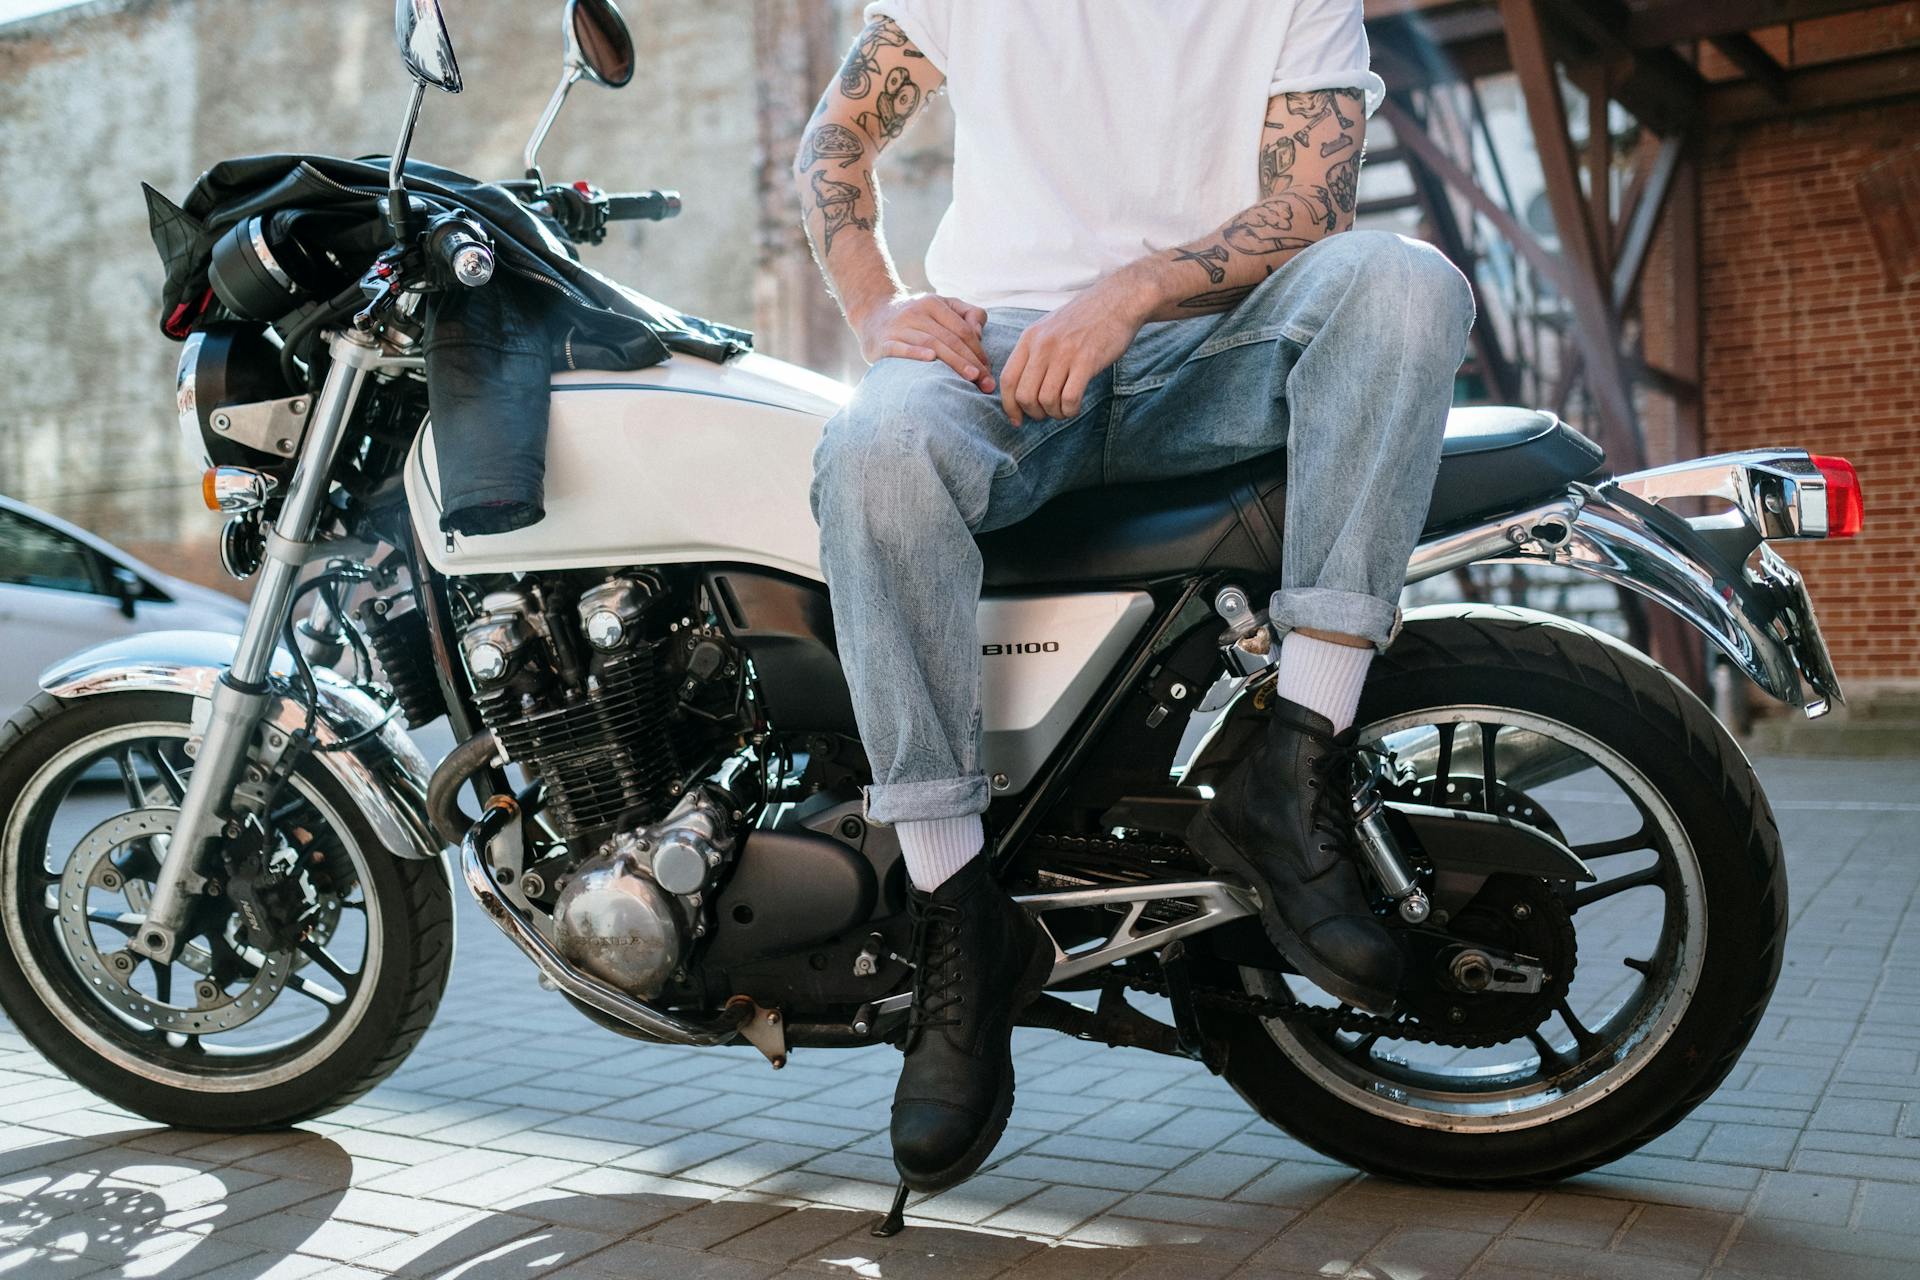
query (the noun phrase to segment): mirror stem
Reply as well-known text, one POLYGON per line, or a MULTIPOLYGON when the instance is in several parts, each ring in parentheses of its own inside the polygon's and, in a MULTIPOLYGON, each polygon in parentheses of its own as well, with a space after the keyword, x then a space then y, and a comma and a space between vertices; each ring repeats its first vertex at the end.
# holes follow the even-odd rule
POLYGON ((524 158, 527 179, 541 183, 542 177, 537 162, 538 153, 567 99, 570 90, 584 75, 584 68, 577 63, 569 62, 564 69, 562 78, 553 93, 525 149, 524 158))
POLYGON ((387 221, 394 244, 404 246, 410 238, 410 205, 404 185, 404 167, 424 100, 426 84, 416 81, 399 138, 390 161, 387 221))

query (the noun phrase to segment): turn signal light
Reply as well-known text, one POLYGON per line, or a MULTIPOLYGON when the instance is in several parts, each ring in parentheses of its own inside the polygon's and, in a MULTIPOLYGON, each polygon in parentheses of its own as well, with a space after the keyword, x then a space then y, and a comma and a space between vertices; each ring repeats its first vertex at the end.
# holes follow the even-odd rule
POLYGON ((201 486, 203 501, 209 510, 231 514, 247 512, 264 506, 276 487, 274 478, 262 472, 246 468, 225 466, 210 468, 204 472, 201 486))
POLYGON ((1828 538, 1851 537, 1860 533, 1864 525, 1864 497, 1855 467, 1846 459, 1834 456, 1813 455, 1811 460, 1826 480, 1828 524, 1827 533, 1828 538))

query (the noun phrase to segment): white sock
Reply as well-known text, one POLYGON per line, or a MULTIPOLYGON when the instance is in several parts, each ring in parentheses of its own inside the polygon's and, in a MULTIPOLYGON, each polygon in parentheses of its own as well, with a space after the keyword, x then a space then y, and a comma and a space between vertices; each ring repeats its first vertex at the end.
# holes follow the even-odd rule
POLYGON ((1310 637, 1296 630, 1288 632, 1282 642, 1275 693, 1279 697, 1306 707, 1330 719, 1336 734, 1352 726, 1366 675, 1375 652, 1372 646, 1358 647, 1338 644, 1310 637))
POLYGON ((984 830, 979 814, 928 820, 908 820, 897 822, 896 828, 911 882, 916 889, 929 893, 979 855, 984 846, 984 830))

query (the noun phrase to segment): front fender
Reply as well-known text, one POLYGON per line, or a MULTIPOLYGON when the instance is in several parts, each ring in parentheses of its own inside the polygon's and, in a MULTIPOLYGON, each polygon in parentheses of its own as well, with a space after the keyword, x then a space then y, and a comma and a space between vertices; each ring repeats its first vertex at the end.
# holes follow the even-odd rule
MULTIPOLYGON (((433 858, 442 850, 426 816, 426 783, 431 769, 424 755, 385 709, 358 687, 325 667, 313 669, 319 697, 314 736, 330 748, 353 738, 354 747, 313 752, 313 757, 344 788, 385 847, 401 858, 433 858)), ((238 638, 208 632, 162 631, 141 634, 90 648, 60 662, 40 676, 40 688, 64 701, 124 691, 177 693, 208 701, 217 678, 231 665, 238 638)), ((276 653, 268 679, 273 693, 265 723, 287 735, 305 726, 305 704, 290 692, 294 662, 284 651, 276 653)))

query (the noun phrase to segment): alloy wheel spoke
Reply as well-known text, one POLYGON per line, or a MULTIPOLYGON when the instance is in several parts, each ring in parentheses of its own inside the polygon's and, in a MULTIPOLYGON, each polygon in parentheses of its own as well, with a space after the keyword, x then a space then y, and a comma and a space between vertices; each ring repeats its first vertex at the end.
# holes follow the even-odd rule
POLYGON ((170 1004, 172 999, 171 991, 172 983, 172 965, 168 963, 151 962, 156 1000, 164 1004, 170 1004))
POLYGON ((313 981, 304 975, 295 973, 287 979, 287 987, 329 1008, 334 1008, 344 1003, 347 997, 344 993, 334 991, 313 981))
POLYGON ((1625 966, 1639 973, 1643 976, 1651 976, 1654 962, 1650 959, 1640 959, 1632 957, 1623 957, 1622 962, 1625 966))
POLYGON ((1525 1037, 1539 1054, 1540 1062, 1539 1076, 1547 1077, 1558 1074, 1571 1065, 1560 1051, 1554 1046, 1536 1028, 1527 1031, 1525 1037))
POLYGON ((1600 1044, 1600 1038, 1587 1028, 1573 1012, 1567 999, 1563 997, 1556 1005, 1556 1011, 1573 1036, 1582 1055, 1590 1052, 1600 1044))
POLYGON ((88 921, 116 929, 129 936, 136 932, 145 919, 144 913, 114 911, 103 908, 90 908, 87 913, 88 921))
POLYGON ((120 773, 130 808, 139 809, 146 807, 147 801, 145 785, 140 779, 138 768, 135 762, 132 746, 122 748, 115 753, 115 761, 120 773))
POLYGON ((1572 897, 1572 910, 1576 912, 1582 908, 1635 888, 1662 884, 1666 876, 1663 864, 1655 863, 1646 868, 1574 890, 1572 897))
POLYGON ((1496 781, 1496 754, 1497 736, 1501 725, 1481 723, 1479 727, 1481 738, 1482 793, 1481 800, 1484 811, 1491 814, 1494 808, 1496 781))
POLYGON ((1573 847, 1571 851, 1584 860, 1589 860, 1653 848, 1654 834, 1648 826, 1642 825, 1639 829, 1627 835, 1605 840, 1595 841, 1573 847))
POLYGON ((1458 726, 1454 721, 1436 727, 1440 736, 1436 766, 1434 804, 1446 804, 1445 790, 1450 780, 1454 741, 1458 726))
POLYGON ((185 779, 167 758, 164 744, 155 739, 142 744, 146 749, 144 753, 174 804, 178 805, 184 798, 186 786, 185 779))
POLYGON ((298 945, 298 949, 350 993, 357 984, 359 975, 346 970, 322 945, 311 940, 302 940, 298 945))

